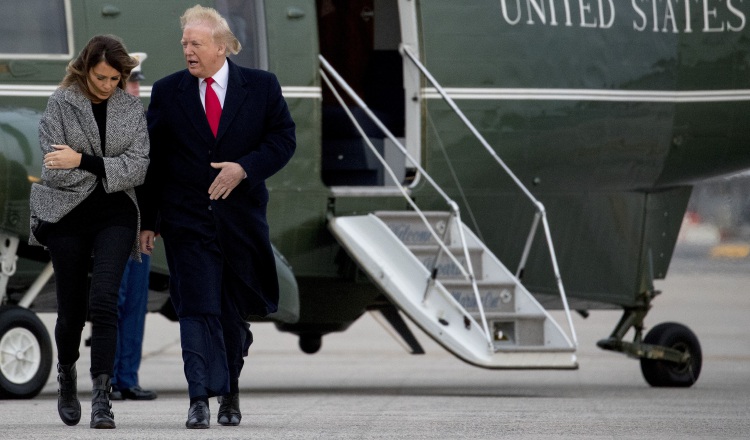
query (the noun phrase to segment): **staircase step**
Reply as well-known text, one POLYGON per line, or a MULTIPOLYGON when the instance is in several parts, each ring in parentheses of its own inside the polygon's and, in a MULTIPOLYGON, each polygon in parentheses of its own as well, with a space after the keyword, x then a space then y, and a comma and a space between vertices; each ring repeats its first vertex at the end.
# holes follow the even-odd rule
POLYGON ((532 346, 536 347, 545 345, 544 330, 544 326, 546 318, 544 315, 514 314, 494 314, 486 314, 487 321, 494 340, 494 345, 499 346, 532 346))
MULTIPOLYGON (((436 256, 438 255, 439 246, 435 245, 412 245, 408 247, 429 271, 433 268, 436 256)), ((437 279, 465 279, 460 270, 450 258, 443 252, 440 257, 439 262, 436 266, 438 270, 437 279)), ((470 248, 468 249, 474 273, 475 279, 479 280, 483 278, 482 261, 483 248, 470 248)), ((466 263, 463 250, 462 248, 456 248, 450 247, 449 251, 456 256, 456 260, 465 267, 466 263)))
MULTIPOLYGON (((515 285, 509 283, 477 282, 477 285, 483 308, 486 314, 496 312, 503 313, 510 313, 515 312, 515 285)), ((479 311, 477 304, 476 295, 470 282, 463 280, 443 280, 442 283, 449 292, 468 312, 473 313, 479 311)))
POLYGON ((532 353, 575 353, 575 348, 569 347, 547 346, 515 346, 495 343, 493 347, 495 353, 525 353, 523 352, 532 353))
MULTIPOLYGON (((438 244, 422 220, 415 212, 409 211, 379 211, 374 214, 383 221, 403 243, 408 246, 413 245, 434 245, 438 244)), ((450 242, 450 232, 446 233, 446 229, 449 222, 450 213, 446 212, 424 212, 425 217, 438 236, 444 237, 446 243, 450 242)))

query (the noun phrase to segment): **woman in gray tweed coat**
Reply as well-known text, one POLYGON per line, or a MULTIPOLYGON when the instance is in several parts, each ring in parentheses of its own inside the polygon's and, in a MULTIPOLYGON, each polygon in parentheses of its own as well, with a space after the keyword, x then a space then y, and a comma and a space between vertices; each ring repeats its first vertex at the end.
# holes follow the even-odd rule
POLYGON ((90 374, 93 382, 91 428, 115 428, 109 396, 117 339, 117 311, 118 289, 128 257, 140 258, 138 239, 140 223, 134 188, 143 182, 148 165, 149 141, 143 107, 139 100, 124 91, 127 78, 138 61, 129 56, 122 42, 115 36, 97 36, 91 39, 75 60, 70 63, 61 85, 50 98, 39 125, 40 145, 44 154, 41 184, 33 184, 31 195, 31 244, 43 244, 49 249, 56 277, 58 315, 55 330, 55 338, 58 351, 59 415, 66 425, 76 425, 81 419, 81 408, 77 396, 75 363, 78 359, 82 331, 88 315, 92 325, 90 374), (87 288, 89 269, 91 269, 91 285, 87 288))

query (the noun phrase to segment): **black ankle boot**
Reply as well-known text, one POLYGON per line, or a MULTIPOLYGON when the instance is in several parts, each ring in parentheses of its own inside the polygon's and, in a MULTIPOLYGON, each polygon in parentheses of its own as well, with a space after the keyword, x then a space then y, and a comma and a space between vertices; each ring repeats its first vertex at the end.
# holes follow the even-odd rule
POLYGON ((114 415, 111 410, 111 405, 109 395, 111 391, 111 380, 109 375, 102 374, 93 379, 92 400, 92 409, 90 427, 98 429, 111 429, 115 428, 114 415))
POLYGON ((61 419, 67 426, 73 426, 79 423, 81 416, 81 408, 80 403, 77 397, 77 373, 75 364, 67 365, 63 365, 57 364, 58 375, 57 379, 59 384, 58 395, 58 412, 61 419))

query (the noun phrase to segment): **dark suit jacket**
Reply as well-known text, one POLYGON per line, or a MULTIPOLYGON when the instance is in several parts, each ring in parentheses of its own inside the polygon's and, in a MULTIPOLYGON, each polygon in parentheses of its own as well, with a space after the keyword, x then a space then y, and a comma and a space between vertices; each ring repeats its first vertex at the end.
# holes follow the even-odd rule
MULTIPOLYGON (((168 256, 172 259, 200 258, 207 242, 216 243, 223 257, 248 288, 238 299, 241 313, 263 315, 276 311, 278 302, 278 283, 266 219, 268 193, 264 181, 282 168, 290 159, 295 149, 295 127, 275 76, 268 72, 240 67, 230 61, 227 91, 216 139, 212 134, 199 97, 198 79, 185 70, 167 76, 154 84, 147 116, 151 147, 151 162, 145 184, 139 188, 138 197, 143 213, 143 230, 155 230, 158 215, 160 232, 169 248, 170 243, 186 247, 168 256), (209 200, 208 189, 219 171, 210 166, 210 162, 237 162, 246 170, 247 176, 231 193, 227 199, 209 200)), ((171 286, 178 286, 183 304, 178 316, 212 311, 204 302, 205 290, 216 286, 189 286, 202 281, 200 275, 188 279, 171 279, 171 286)), ((184 261, 196 267, 204 262, 184 261)))

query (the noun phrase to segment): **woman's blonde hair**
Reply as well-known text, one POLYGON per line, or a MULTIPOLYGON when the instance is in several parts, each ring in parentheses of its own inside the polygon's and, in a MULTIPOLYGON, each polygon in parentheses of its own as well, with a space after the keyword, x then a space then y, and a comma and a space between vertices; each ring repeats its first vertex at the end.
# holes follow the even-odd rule
POLYGON ((103 61, 120 73, 120 80, 117 86, 124 90, 132 69, 138 65, 138 60, 130 56, 120 38, 113 35, 98 35, 91 38, 76 58, 69 63, 66 69, 66 74, 61 83, 61 87, 68 87, 76 83, 82 92, 88 99, 96 101, 99 99, 90 91, 88 84, 88 75, 90 70, 103 61))
POLYGON ((225 45, 225 51, 236 55, 241 49, 241 44, 231 31, 227 22, 215 9, 208 7, 204 7, 199 4, 186 10, 180 18, 182 31, 187 25, 203 24, 211 28, 214 42, 225 45))

